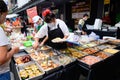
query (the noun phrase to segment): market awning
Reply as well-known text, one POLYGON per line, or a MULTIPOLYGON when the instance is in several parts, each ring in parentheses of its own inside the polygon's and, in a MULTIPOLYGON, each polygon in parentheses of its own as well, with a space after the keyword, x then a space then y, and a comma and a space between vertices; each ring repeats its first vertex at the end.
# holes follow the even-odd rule
POLYGON ((46 0, 37 0, 33 2, 31 2, 25 5, 20 8, 17 8, 17 9, 12 12, 14 13, 18 13, 27 9, 40 3, 46 0))
POLYGON ((19 15, 17 14, 9 14, 5 17, 7 18, 11 18, 16 17, 19 15))

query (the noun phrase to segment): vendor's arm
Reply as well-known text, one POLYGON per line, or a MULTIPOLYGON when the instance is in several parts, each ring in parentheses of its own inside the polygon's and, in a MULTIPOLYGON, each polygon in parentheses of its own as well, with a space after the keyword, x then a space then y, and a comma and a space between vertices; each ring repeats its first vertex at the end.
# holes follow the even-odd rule
POLYGON ((44 36, 45 38, 44 39, 40 45, 44 44, 46 41, 48 37, 46 37, 45 36, 47 35, 47 27, 46 29, 47 25, 43 25, 37 33, 36 32, 35 39, 35 45, 33 46, 36 50, 39 44, 39 39, 43 38, 44 36))
POLYGON ((48 40, 48 36, 46 36, 40 44, 40 46, 44 45, 44 43, 48 40))
POLYGON ((67 39, 68 37, 68 35, 65 35, 63 39, 67 39))
POLYGON ((0 46, 0 65, 1 65, 5 63, 10 60, 13 55, 14 54, 18 52, 19 50, 19 48, 18 47, 14 48, 8 52, 7 46, 0 46))
POLYGON ((38 48, 39 42, 39 38, 37 37, 35 37, 35 43, 33 44, 33 48, 36 49, 38 48))

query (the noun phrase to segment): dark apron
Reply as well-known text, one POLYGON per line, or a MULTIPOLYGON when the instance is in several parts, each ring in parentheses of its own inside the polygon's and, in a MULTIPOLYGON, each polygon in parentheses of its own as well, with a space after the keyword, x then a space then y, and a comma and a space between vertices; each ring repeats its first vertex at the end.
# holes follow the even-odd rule
POLYGON ((62 31, 59 26, 59 24, 58 24, 56 29, 52 30, 51 31, 48 25, 48 39, 46 44, 49 46, 50 46, 55 49, 63 49, 67 47, 66 43, 65 42, 59 43, 53 43, 51 40, 58 37, 63 38, 64 36, 63 32, 62 31))
POLYGON ((86 32, 87 29, 86 24, 86 20, 82 28, 82 30, 86 32))

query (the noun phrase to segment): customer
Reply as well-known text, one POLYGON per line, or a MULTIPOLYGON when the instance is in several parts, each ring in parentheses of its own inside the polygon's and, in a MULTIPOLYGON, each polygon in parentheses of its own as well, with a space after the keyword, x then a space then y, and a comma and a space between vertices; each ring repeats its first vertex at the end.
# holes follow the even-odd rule
POLYGON ((39 16, 34 16, 32 19, 34 23, 34 28, 35 32, 38 32, 39 30, 45 23, 41 17, 39 16))
MULTIPOLYGON (((19 48, 17 47, 11 49, 10 44, 6 35, 5 34, 4 30, 1 26, 0 28, 0 80, 10 80, 10 67, 9 66, 10 60, 13 55, 14 54, 18 52, 19 50, 19 48)), ((3 24, 5 20, 6 16, 8 12, 7 6, 4 1, 0 0, 0 24, 3 24)))
POLYGON ((49 9, 45 9, 47 10, 43 11, 43 13, 42 13, 44 17, 44 21, 48 24, 43 25, 37 34, 36 33, 35 44, 32 46, 35 48, 37 48, 39 44, 39 42, 38 42, 40 38, 43 38, 46 34, 46 36, 43 41, 42 41, 40 45, 42 45, 46 43, 48 45, 56 49, 66 48, 67 47, 65 42, 59 43, 53 43, 52 40, 58 37, 63 38, 61 39, 66 39, 69 35, 69 31, 66 24, 61 20, 60 19, 56 19, 54 12, 53 14, 49 9))
POLYGON ((82 34, 86 34, 86 29, 87 29, 86 25, 86 21, 88 18, 88 14, 84 14, 82 19, 79 20, 78 25, 78 29, 82 31, 82 34))
POLYGON ((13 32, 20 33, 21 33, 21 28, 24 26, 22 26, 20 21, 20 17, 17 17, 15 21, 13 21, 12 25, 13 23, 13 29, 14 27, 13 32))
POLYGON ((23 26, 21 29, 21 33, 26 35, 24 36, 27 36, 27 26, 25 20, 24 21, 23 17, 20 17, 21 26, 23 26))
POLYGON ((6 32, 12 32, 12 27, 13 29, 12 24, 10 20, 10 19, 7 18, 4 24, 5 26, 5 28, 4 28, 6 32))

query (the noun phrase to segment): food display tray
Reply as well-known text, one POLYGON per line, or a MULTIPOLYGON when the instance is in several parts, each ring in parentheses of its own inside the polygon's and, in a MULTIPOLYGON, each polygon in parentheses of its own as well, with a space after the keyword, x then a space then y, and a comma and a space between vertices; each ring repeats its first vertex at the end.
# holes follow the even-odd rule
MULTIPOLYGON (((58 62, 51 59, 50 60, 54 61, 52 62, 58 65, 58 66, 52 69, 48 70, 44 70, 44 68, 42 68, 44 71, 46 75, 50 74, 61 69, 62 69, 62 65, 58 62)), ((42 67, 39 63, 38 61, 36 62, 42 67)))
POLYGON ((30 62, 31 61, 33 61, 33 59, 27 54, 22 56, 16 57, 14 57, 15 64, 18 65, 30 62), (29 60, 25 62, 21 62, 22 63, 17 62, 17 60, 18 58, 20 62, 21 61, 20 59, 25 56, 29 56, 29 60))
POLYGON ((53 49, 52 48, 52 47, 46 45, 42 45, 44 46, 40 46, 37 50, 39 51, 48 52, 53 49))
POLYGON ((68 56, 75 59, 82 57, 83 57, 88 54, 84 53, 83 52, 72 47, 68 47, 67 49, 60 50, 59 52, 68 56))
MULTIPOLYGON (((86 64, 85 62, 81 61, 82 58, 78 59, 77 60, 79 65, 84 68, 84 69, 89 70, 93 69, 100 65, 105 61, 100 58, 101 60, 91 65, 86 64)), ((88 55, 84 56, 87 57, 85 56, 90 56, 88 55)), ((84 58, 84 57, 83 57, 83 58, 84 58)))
POLYGON ((108 48, 116 48, 118 46, 113 44, 112 44, 108 42, 101 44, 102 45, 107 47, 108 48))
POLYGON ((109 42, 108 43, 116 45, 120 45, 120 40, 118 39, 114 39, 116 40, 109 40, 109 42))
POLYGON ((34 65, 35 64, 42 73, 40 73, 42 74, 31 78, 24 79, 27 80, 38 80, 42 78, 43 78, 43 77, 45 73, 41 67, 42 66, 38 66, 40 65, 33 61, 23 64, 19 65, 16 65, 16 69, 18 74, 19 80, 23 80, 22 79, 20 76, 20 75, 19 71, 25 69, 26 66, 34 65))
POLYGON ((81 51, 82 52, 88 55, 93 54, 99 51, 99 49, 95 48, 86 48, 81 51))
MULTIPOLYGON (((17 58, 21 59, 22 57, 27 56, 29 56, 29 61, 27 61, 19 64, 23 64, 34 60, 28 55, 28 53, 24 50, 23 50, 19 52, 14 55, 13 58, 16 65, 20 65, 16 62, 17 58), (20 57, 21 57, 21 58, 20 58, 20 57)), ((18 60, 20 61, 22 60, 18 60)))
POLYGON ((60 64, 64 67, 72 63, 72 62, 74 62, 76 59, 73 58, 63 54, 60 54, 60 55, 54 56, 51 59, 54 61, 58 62, 60 64), (60 60, 60 59, 62 59, 60 60), (61 61, 61 60, 63 60, 61 61), (62 62, 63 61, 63 62, 62 62))
POLYGON ((103 59, 103 60, 109 58, 111 55, 112 57, 112 54, 101 51, 98 52, 92 55, 97 56, 103 59))
POLYGON ((105 49, 101 51, 108 53, 112 55, 116 54, 120 52, 120 50, 116 49, 112 49, 108 48, 109 49, 105 49))

